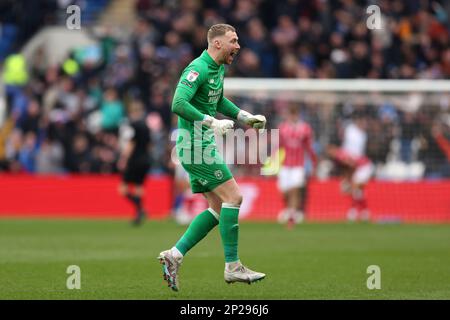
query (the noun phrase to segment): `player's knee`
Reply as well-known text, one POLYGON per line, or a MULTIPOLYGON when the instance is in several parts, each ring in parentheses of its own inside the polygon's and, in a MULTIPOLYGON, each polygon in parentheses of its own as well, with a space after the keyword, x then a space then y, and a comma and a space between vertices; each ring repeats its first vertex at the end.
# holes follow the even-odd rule
POLYGON ((243 197, 239 192, 232 195, 231 194, 227 200, 228 201, 223 201, 231 205, 240 206, 243 200, 243 197))
POLYGON ((128 190, 127 186, 125 185, 119 185, 118 189, 118 193, 123 196, 125 196, 127 194, 128 190))
POLYGON ((220 204, 216 203, 218 204, 210 205, 210 207, 215 211, 213 212, 217 213, 217 215, 220 215, 221 210, 221 206, 222 204, 220 201, 220 204))
POLYGON ((138 185, 136 186, 134 191, 136 196, 138 196, 142 197, 144 194, 144 190, 142 186, 143 185, 138 185))
POLYGON ((243 200, 243 196, 239 193, 237 196, 236 200, 236 204, 237 204, 241 205, 243 200))
POLYGON ((210 200, 208 201, 209 207, 213 209, 216 213, 220 214, 222 203, 222 201, 216 199, 212 201, 210 200))

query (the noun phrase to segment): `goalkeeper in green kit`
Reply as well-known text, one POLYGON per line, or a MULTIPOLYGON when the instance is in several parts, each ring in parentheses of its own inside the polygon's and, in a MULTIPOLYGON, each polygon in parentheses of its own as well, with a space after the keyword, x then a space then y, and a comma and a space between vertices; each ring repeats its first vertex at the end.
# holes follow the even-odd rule
POLYGON ((227 283, 240 282, 250 283, 263 279, 266 274, 253 271, 246 267, 240 262, 238 254, 238 218, 242 197, 238 186, 229 169, 217 150, 213 133, 224 135, 226 131, 233 128, 234 124, 233 120, 219 120, 215 118, 217 111, 230 118, 238 120, 256 129, 265 129, 266 119, 263 115, 254 115, 242 110, 223 96, 224 64, 231 64, 240 48, 235 28, 227 24, 215 24, 207 32, 208 48, 185 68, 177 85, 172 104, 172 111, 179 116, 178 125, 179 129, 176 147, 177 155, 183 167, 189 174, 191 188, 194 193, 203 193, 209 203, 209 208, 195 217, 184 234, 171 249, 161 252, 158 257, 163 268, 163 275, 170 288, 175 291, 179 291, 178 271, 185 255, 215 227, 219 226, 225 257, 225 265, 224 278, 227 283))

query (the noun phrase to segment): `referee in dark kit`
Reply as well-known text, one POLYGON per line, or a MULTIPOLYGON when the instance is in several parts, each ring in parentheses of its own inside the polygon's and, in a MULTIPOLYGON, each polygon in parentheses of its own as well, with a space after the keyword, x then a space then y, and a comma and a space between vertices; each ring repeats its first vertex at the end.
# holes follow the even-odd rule
POLYGON ((146 176, 151 166, 151 160, 150 151, 151 141, 150 130, 147 125, 145 119, 145 111, 142 103, 138 101, 133 101, 129 107, 129 124, 121 133, 121 139, 123 139, 121 153, 117 165, 122 174, 122 180, 119 186, 119 193, 130 201, 135 206, 135 216, 132 222, 133 225, 137 226, 141 224, 148 214, 145 210, 143 205, 144 195, 144 185, 146 176))

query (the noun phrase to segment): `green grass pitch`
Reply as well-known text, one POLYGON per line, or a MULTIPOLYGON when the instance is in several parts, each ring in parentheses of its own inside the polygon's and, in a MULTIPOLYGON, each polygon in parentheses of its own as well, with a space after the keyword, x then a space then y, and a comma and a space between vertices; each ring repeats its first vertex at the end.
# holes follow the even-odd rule
POLYGON ((450 225, 387 225, 365 224, 302 224, 290 231, 275 223, 258 223, 240 222, 240 258, 249 267, 267 274, 267 279, 251 285, 239 283, 228 285, 223 280, 223 253, 218 230, 214 230, 186 256, 180 271, 180 292, 172 292, 163 281, 161 267, 156 258, 159 252, 172 246, 186 228, 171 221, 149 221, 139 228, 133 228, 125 221, 93 220, 40 220, 0 219, 0 299, 193 299, 197 300, 220 299, 450 299, 450 225), (69 276, 66 272, 68 265, 78 265, 81 270, 81 290, 70 290, 66 288, 66 281, 69 276), (369 290, 366 285, 369 275, 366 268, 371 265, 378 265, 381 270, 381 289, 369 290))

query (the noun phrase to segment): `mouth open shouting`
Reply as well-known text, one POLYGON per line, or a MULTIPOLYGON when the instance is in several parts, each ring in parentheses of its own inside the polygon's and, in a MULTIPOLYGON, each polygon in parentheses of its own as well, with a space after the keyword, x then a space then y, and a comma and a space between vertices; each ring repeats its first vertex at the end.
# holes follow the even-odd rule
POLYGON ((226 60, 226 64, 231 64, 233 61, 236 55, 238 54, 239 50, 232 50, 226 57, 225 62, 226 60))

